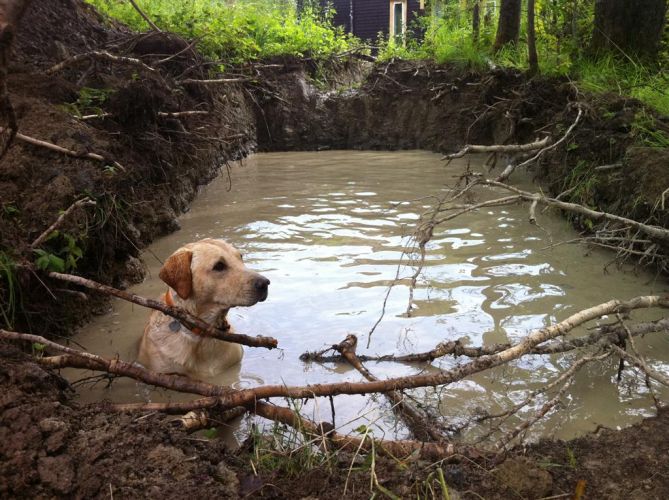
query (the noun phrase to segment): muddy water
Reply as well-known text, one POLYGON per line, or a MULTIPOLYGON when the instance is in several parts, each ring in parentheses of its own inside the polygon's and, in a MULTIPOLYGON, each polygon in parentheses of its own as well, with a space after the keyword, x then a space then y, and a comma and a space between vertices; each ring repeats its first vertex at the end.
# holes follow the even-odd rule
MULTIPOLYGON (((437 230, 429 245, 426 264, 407 316, 409 266, 399 266, 401 281, 390 293, 383 318, 372 335, 369 349, 364 349, 371 328, 380 316, 388 285, 393 281, 415 220, 430 206, 432 195, 441 195, 465 168, 465 161, 446 167, 437 155, 425 152, 342 152, 261 154, 249 158, 203 190, 189 213, 180 218, 181 230, 156 242, 144 255, 150 277, 132 291, 157 298, 166 288, 158 279, 159 262, 184 243, 207 237, 225 238, 241 249, 247 264, 272 279, 268 301, 246 309, 234 309, 229 318, 239 333, 272 335, 278 339, 282 350, 246 349, 241 367, 223 375, 218 381, 238 387, 280 383, 291 385, 361 379, 358 373, 344 366, 300 362, 299 354, 341 341, 349 331, 361 337, 360 353, 402 353, 429 350, 441 341, 463 337, 472 345, 516 341, 532 330, 552 323, 576 311, 611 299, 663 292, 667 287, 649 275, 603 271, 613 255, 572 245, 551 245, 577 236, 558 214, 540 213, 538 227, 527 224, 527 207, 517 206, 487 209, 455 219, 437 230)), ((565 439, 600 426, 623 426, 651 412, 651 400, 644 384, 630 374, 616 384, 616 361, 583 369, 564 399, 564 410, 545 419, 533 432, 565 439)), ((526 393, 553 378, 574 360, 574 355, 530 358, 439 390, 416 391, 417 396, 437 405, 449 422, 458 423, 480 409, 496 412, 523 399, 526 393)), ((143 309, 116 300, 110 312, 90 324, 74 339, 94 353, 132 359, 148 313, 143 309)), ((370 421, 380 428, 376 433, 402 434, 382 399, 359 396, 336 397, 336 423, 349 430, 370 421)), ((103 383, 80 385, 80 397, 85 400, 158 401, 183 397, 121 380, 107 388, 103 383)), ((434 363, 433 367, 387 363, 369 363, 369 369, 379 377, 406 375, 453 366, 458 360, 448 358, 434 363)), ((669 341, 659 334, 640 342, 656 369, 669 369, 669 341)), ((304 411, 320 420, 330 420, 330 404, 325 400, 306 404, 304 411)), ((69 375, 74 381, 91 374, 73 371, 69 375)), ((507 194, 479 193, 488 197, 507 194)))

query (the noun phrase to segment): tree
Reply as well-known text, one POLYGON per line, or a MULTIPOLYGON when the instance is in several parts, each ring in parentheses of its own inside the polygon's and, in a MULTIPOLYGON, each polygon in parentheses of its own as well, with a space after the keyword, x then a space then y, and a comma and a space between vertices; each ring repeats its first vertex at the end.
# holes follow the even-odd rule
POLYGON ((480 14, 481 0, 474 0, 472 15, 472 28, 473 38, 475 43, 479 41, 480 25, 480 14))
POLYGON ((527 37, 528 49, 529 73, 533 75, 539 72, 538 59, 536 44, 535 15, 535 0, 528 0, 527 5, 528 12, 527 13, 527 37))
POLYGON ((606 52, 619 52, 631 57, 635 56, 644 59, 654 59, 657 55, 665 23, 667 0, 595 0, 595 18, 593 35, 590 48, 592 53, 599 54, 606 52))
POLYGON ((501 50, 506 44, 517 44, 519 37, 521 13, 521 0, 501 0, 500 15, 499 17, 497 33, 494 45, 494 52, 501 50))

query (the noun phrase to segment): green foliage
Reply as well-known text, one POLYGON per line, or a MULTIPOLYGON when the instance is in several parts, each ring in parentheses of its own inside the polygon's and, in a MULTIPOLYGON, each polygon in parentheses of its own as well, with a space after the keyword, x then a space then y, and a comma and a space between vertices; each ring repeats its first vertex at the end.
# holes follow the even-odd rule
POLYGON ((658 128, 654 117, 646 112, 642 110, 635 115, 635 118, 632 124, 632 133, 638 142, 648 147, 663 148, 669 148, 669 135, 664 131, 658 128))
MULTIPOLYGON (((662 65, 669 62, 669 39, 665 44, 657 67, 651 67, 635 61, 625 54, 607 55, 594 59, 586 51, 592 36, 594 21, 594 2, 586 0, 536 0, 536 27, 537 47, 541 72, 546 75, 569 77, 585 90, 596 92, 611 92, 634 97, 664 113, 669 115, 669 78, 662 69, 662 65)), ((382 40, 380 54, 382 60, 393 58, 434 60, 438 63, 451 63, 461 68, 482 70, 492 65, 523 70, 529 68, 526 38, 526 18, 523 19, 519 44, 507 46, 495 54, 492 50, 497 24, 497 10, 492 9, 492 2, 481 0, 481 21, 478 39, 474 39, 472 28, 473 0, 443 0, 433 3, 432 12, 421 21, 425 34, 421 43, 409 37, 405 45, 382 40), (486 9, 489 15, 486 23, 485 18, 486 9)))
POLYGON ((0 314, 5 328, 13 328, 17 306, 20 301, 20 289, 16 278, 15 263, 11 256, 0 250, 0 314))
POLYGON ((35 249, 36 258, 35 263, 38 269, 46 271, 67 272, 76 269, 77 263, 83 256, 83 250, 81 249, 79 240, 68 233, 64 233, 59 231, 53 231, 49 236, 45 242, 53 250, 35 249))
MULTIPOLYGON (((302 11, 298 13, 294 3, 289 0, 237 0, 233 2, 214 0, 153 0, 142 3, 142 9, 159 27, 179 34, 189 39, 199 39, 198 48, 205 56, 230 63, 242 63, 256 59, 278 55, 307 56, 321 58, 350 49, 355 40, 331 24, 331 18, 323 14, 314 6, 318 3, 306 2, 302 11)), ((146 23, 126 0, 86 0, 102 12, 122 22, 139 31, 148 29, 146 23)))
POLYGON ((64 104, 63 107, 66 111, 78 117, 90 114, 101 114, 105 111, 101 107, 113 91, 108 89, 99 89, 87 87, 80 88, 78 99, 75 102, 64 104))

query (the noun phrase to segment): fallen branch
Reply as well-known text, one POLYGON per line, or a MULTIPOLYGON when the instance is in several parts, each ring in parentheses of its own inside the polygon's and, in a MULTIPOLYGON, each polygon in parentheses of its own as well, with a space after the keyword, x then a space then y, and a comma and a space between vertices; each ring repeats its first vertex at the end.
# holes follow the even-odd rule
POLYGON ((209 111, 201 110, 190 110, 192 111, 169 112, 157 112, 158 116, 163 117, 167 117, 176 118, 185 116, 204 115, 209 115, 210 113, 209 111))
POLYGON ((277 340, 271 337, 258 336, 254 337, 230 332, 230 331, 217 328, 207 323, 183 309, 176 306, 170 306, 160 301, 146 298, 105 285, 96 282, 79 276, 54 272, 49 272, 48 276, 55 279, 72 283, 91 289, 103 294, 114 296, 133 303, 152 309, 160 311, 178 320, 191 329, 196 327, 201 330, 199 335, 210 337, 229 342, 236 343, 252 347, 264 347, 269 349, 276 348, 278 344, 277 340))
POLYGON ((218 386, 195 380, 184 376, 152 372, 136 364, 123 361, 119 359, 109 359, 62 345, 37 335, 21 333, 0 329, 0 338, 41 344, 55 351, 65 353, 64 355, 39 358, 35 360, 47 367, 54 369, 69 367, 101 371, 121 376, 132 378, 151 385, 168 388, 180 392, 195 394, 205 394, 209 396, 219 396, 234 390, 222 386, 218 386))
POLYGON ((46 75, 51 75, 68 67, 76 65, 84 61, 88 61, 92 59, 113 63, 130 65, 144 70, 150 73, 156 73, 156 69, 147 65, 139 59, 114 55, 105 51, 92 51, 86 53, 75 55, 56 64, 45 71, 46 75))
POLYGON ((496 367, 525 355, 537 345, 567 333, 576 327, 599 317, 619 312, 625 312, 640 308, 651 308, 656 307, 669 308, 669 298, 657 296, 641 296, 627 301, 613 300, 584 310, 574 314, 559 323, 532 332, 520 342, 496 354, 486 355, 452 369, 434 374, 426 374, 386 379, 375 382, 348 382, 302 386, 270 385, 241 390, 220 398, 220 406, 225 409, 247 405, 256 400, 272 397, 307 398, 344 394, 364 394, 422 387, 444 385, 460 380, 470 375, 496 367))
POLYGON ((459 447, 453 444, 404 440, 395 441, 374 439, 370 436, 361 438, 340 434, 333 430, 331 424, 325 423, 319 424, 307 419, 287 408, 281 407, 258 401, 248 409, 257 415, 270 420, 283 423, 301 431, 310 437, 321 440, 325 438, 334 449, 356 453, 369 453, 373 450, 382 455, 395 459, 405 459, 409 457, 413 457, 432 462, 441 460, 457 458, 465 458, 476 461, 484 456, 482 452, 472 447, 459 447))
POLYGON ((225 84, 240 83, 250 81, 248 78, 242 77, 237 78, 233 78, 211 79, 185 79, 180 81, 181 84, 199 84, 203 85, 218 84, 225 84))
POLYGON ((544 205, 583 215, 594 221, 605 220, 632 227, 642 232, 648 236, 669 243, 669 231, 659 226, 653 226, 613 214, 598 211, 573 203, 561 201, 555 198, 551 198, 539 193, 533 193, 519 189, 501 182, 484 179, 473 181, 478 185, 497 187, 515 193, 515 195, 500 198, 470 205, 457 205, 439 209, 442 212, 456 209, 456 211, 435 221, 436 226, 464 214, 485 207, 506 205, 522 201, 534 203, 535 201, 544 205))
POLYGON ((531 143, 508 145, 466 145, 459 151, 452 154, 444 155, 440 160, 451 160, 462 157, 468 154, 483 153, 509 153, 528 152, 543 148, 549 144, 550 137, 547 136, 542 139, 531 143))
POLYGON ((95 206, 96 202, 87 197, 75 202, 62 213, 59 216, 55 222, 50 226, 33 241, 30 246, 30 249, 34 249, 40 246, 57 228, 61 226, 64 221, 70 216, 70 214, 80 207, 89 206, 95 206))
MULTIPOLYGON (((406 400, 405 396, 398 391, 393 390, 383 393, 393 405, 393 410, 404 420, 412 434, 420 441, 434 441, 439 442, 447 440, 445 433, 440 429, 438 424, 434 421, 430 422, 427 415, 423 415, 406 400)), ((359 372, 368 380, 373 382, 379 380, 361 363, 356 354, 357 338, 355 335, 349 334, 344 341, 332 347, 337 351, 359 372)))
POLYGON ((575 120, 565 133, 559 140, 540 150, 536 155, 517 165, 512 163, 508 165, 504 171, 497 177, 496 181, 501 182, 505 181, 517 168, 525 167, 539 159, 539 157, 546 152, 555 148, 560 144, 564 142, 578 124, 582 116, 583 112, 582 108, 579 105, 577 116, 575 120))
MULTIPOLYGON (((434 349, 425 352, 400 355, 390 354, 374 356, 370 355, 356 355, 361 362, 370 362, 429 363, 439 358, 451 355, 455 357, 464 356, 474 358, 495 354, 511 347, 511 343, 496 344, 474 347, 466 345, 468 337, 462 337, 456 340, 439 343, 434 349)), ((600 326, 586 336, 560 341, 556 341, 537 346, 528 351, 527 355, 546 355, 562 353, 600 343, 604 345, 620 343, 627 335, 626 331, 618 324, 600 326)), ((635 324, 627 327, 632 336, 641 336, 650 333, 669 331, 669 318, 664 318, 656 321, 635 324)), ((305 362, 342 363, 347 361, 342 355, 326 355, 333 347, 317 352, 304 352, 299 359, 305 362)))
MULTIPOLYGON (((70 157, 90 159, 106 163, 111 164, 125 171, 125 168, 120 163, 111 160, 99 154, 95 153, 85 152, 79 153, 75 151, 67 149, 61 146, 28 136, 17 132, 15 136, 16 139, 24 142, 70 156, 70 157)), ((0 134, 6 130, 0 127, 0 134)))

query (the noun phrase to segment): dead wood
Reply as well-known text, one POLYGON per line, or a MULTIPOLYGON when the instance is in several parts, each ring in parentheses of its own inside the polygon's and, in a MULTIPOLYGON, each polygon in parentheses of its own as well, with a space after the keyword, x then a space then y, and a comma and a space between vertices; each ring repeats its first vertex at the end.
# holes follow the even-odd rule
POLYGON ((604 220, 630 227, 638 230, 647 236, 665 242, 669 242, 669 231, 659 226, 650 225, 610 213, 597 211, 575 203, 561 201, 556 198, 550 198, 541 193, 533 193, 519 189, 501 182, 484 179, 476 179, 472 184, 501 188, 515 193, 515 195, 504 197, 475 204, 463 205, 447 205, 438 211, 443 212, 454 211, 448 215, 435 220, 433 224, 438 225, 464 214, 473 211, 486 207, 507 205, 523 201, 532 203, 536 202, 551 207, 583 215, 595 222, 604 220))
POLYGON ((543 148, 537 152, 537 154, 517 165, 511 162, 501 174, 497 177, 496 181, 501 182, 505 181, 517 168, 525 167, 533 163, 541 157, 546 152, 555 148, 560 144, 564 142, 578 124, 583 114, 583 110, 581 106, 578 106, 578 113, 575 120, 559 140, 543 148))
MULTIPOLYGON (((482 346, 467 346, 468 337, 462 337, 452 341, 441 342, 434 349, 425 352, 400 355, 393 354, 377 355, 356 355, 361 362, 373 361, 378 362, 421 363, 429 363, 439 358, 451 355, 455 357, 464 356, 474 358, 495 354, 511 347, 511 343, 493 344, 482 346)), ((625 328, 617 324, 601 325, 586 336, 550 342, 544 345, 539 345, 528 351, 527 355, 546 355, 563 353, 598 344, 604 345, 621 343, 627 335, 625 328)), ((654 321, 629 325, 627 329, 633 337, 652 333, 669 331, 669 317, 654 321)), ((334 348, 330 348, 315 352, 306 352, 300 355, 300 360, 307 362, 336 363, 347 362, 343 355, 327 355, 334 348)))
POLYGON ((156 69, 146 64, 139 59, 121 56, 116 56, 106 51, 93 51, 76 55, 64 60, 49 68, 44 72, 48 75, 51 75, 68 67, 74 66, 82 62, 89 61, 93 59, 118 64, 130 65, 151 73, 157 73, 156 69))
MULTIPOLYGON (((18 140, 53 151, 77 158, 84 158, 99 161, 113 165, 125 171, 125 168, 119 163, 109 159, 97 153, 85 152, 80 153, 49 142, 34 138, 17 132, 15 135, 16 140, 18 140)), ((5 129, 0 126, 0 134, 4 133, 5 129)))
POLYGON ((329 423, 318 424, 301 416, 290 409, 258 401, 249 410, 266 419, 283 423, 301 431, 318 442, 323 442, 333 449, 357 453, 369 453, 374 451, 382 455, 395 459, 405 459, 411 457, 432 462, 441 460, 454 459, 459 459, 479 460, 485 456, 482 452, 472 447, 460 446, 450 443, 423 442, 408 440, 399 440, 395 441, 374 439, 370 434, 361 438, 349 435, 343 435, 336 432, 329 423))
POLYGON ((30 249, 34 249, 40 246, 53 232, 62 225, 65 220, 78 208, 86 206, 95 206, 97 202, 87 197, 75 202, 62 213, 59 216, 55 222, 50 226, 33 241, 30 246, 30 249))
MULTIPOLYGON (((412 405, 400 391, 393 390, 383 393, 390 401, 396 414, 402 418, 413 435, 420 441, 434 441, 439 442, 448 440, 446 434, 440 427, 439 423, 435 421, 433 417, 422 413, 412 405)), ((373 382, 379 380, 361 363, 356 354, 357 336, 350 334, 340 343, 332 347, 337 351, 358 371, 368 380, 373 382)))
POLYGON ((513 153, 533 151, 544 147, 548 145, 551 137, 547 136, 542 139, 531 143, 507 145, 466 145, 458 152, 446 155, 441 158, 443 160, 451 160, 462 157, 468 154, 483 153, 513 153))
POLYGON ((179 428, 188 432, 193 432, 213 427, 220 426, 244 415, 248 412, 246 408, 240 407, 221 412, 216 412, 215 409, 202 409, 191 411, 186 414, 171 421, 171 424, 179 428))
POLYGON ((258 336, 254 337, 235 333, 217 328, 207 323, 183 309, 176 306, 170 306, 160 301, 146 298, 105 285, 96 282, 79 276, 53 272, 47 273, 51 278, 76 284, 106 295, 114 296, 133 303, 152 309, 160 311, 178 320, 190 329, 197 328, 201 330, 199 335, 210 337, 229 342, 236 343, 252 347, 264 347, 270 349, 277 347, 278 343, 276 339, 270 337, 258 336))
POLYGON ((211 85, 226 84, 241 83, 251 81, 247 78, 243 77, 236 78, 232 78, 210 79, 185 79, 178 82, 185 85, 188 84, 192 84, 211 85))

